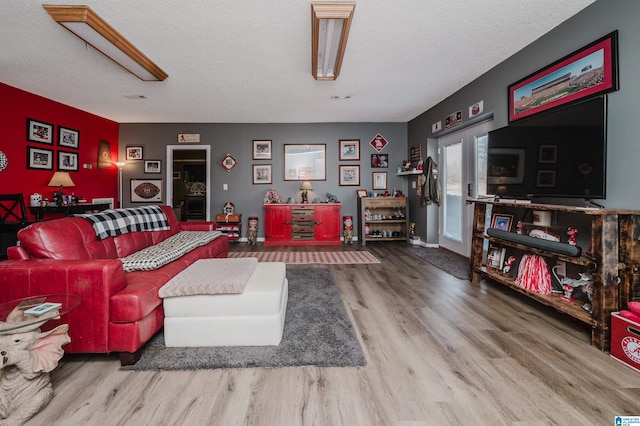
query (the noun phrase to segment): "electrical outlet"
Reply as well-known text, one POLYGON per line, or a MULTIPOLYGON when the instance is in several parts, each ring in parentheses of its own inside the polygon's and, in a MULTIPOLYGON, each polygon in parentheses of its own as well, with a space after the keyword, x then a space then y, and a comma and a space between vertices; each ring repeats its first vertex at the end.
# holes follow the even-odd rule
POLYGON ((226 184, 223 184, 223 190, 226 191, 228 190, 228 184, 224 183, 226 184))
POLYGON ((562 261, 556 261, 556 266, 555 270, 557 275, 564 277, 566 277, 566 262, 562 261))

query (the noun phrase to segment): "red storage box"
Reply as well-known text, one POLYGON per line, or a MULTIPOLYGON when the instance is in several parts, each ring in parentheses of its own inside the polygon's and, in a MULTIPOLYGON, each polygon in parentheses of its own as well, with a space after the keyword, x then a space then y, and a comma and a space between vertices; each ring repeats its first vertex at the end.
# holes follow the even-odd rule
POLYGON ((615 312, 611 314, 611 328, 610 355, 620 361, 628 365, 638 371, 640 371, 640 323, 635 322, 625 318, 615 312))

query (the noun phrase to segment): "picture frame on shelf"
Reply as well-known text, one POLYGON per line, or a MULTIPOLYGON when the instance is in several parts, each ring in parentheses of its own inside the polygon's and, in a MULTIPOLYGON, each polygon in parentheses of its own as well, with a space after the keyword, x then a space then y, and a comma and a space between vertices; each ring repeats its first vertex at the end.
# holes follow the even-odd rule
POLYGON ((360 139, 339 139, 340 151, 339 160, 344 161, 355 161, 360 160, 360 139))
POLYGON ((360 165, 339 165, 339 186, 360 186, 360 165))
POLYGON ((614 31, 599 39, 575 51, 553 63, 508 86, 508 119, 509 123, 546 111, 565 105, 574 103, 610 92, 618 90, 618 31, 614 31))
POLYGON ((58 146, 63 146, 68 148, 79 149, 79 145, 80 131, 76 130, 62 126, 58 126, 58 146))
POLYGON ((78 160, 78 152, 70 152, 58 150, 58 163, 57 170, 68 171, 79 171, 78 160))
POLYGON ((36 147, 28 146, 27 149, 27 168, 30 169, 49 170, 53 170, 54 166, 54 152, 53 150, 37 148, 36 147))
POLYGON ((163 202, 163 179, 134 179, 136 178, 130 180, 130 185, 131 203, 163 202))
POLYGON ((272 160, 272 140, 253 140, 253 160, 272 160))
POLYGON ((272 184, 272 165, 268 164, 253 164, 253 174, 252 172, 253 179, 253 184, 272 184))
POLYGON ((141 146, 126 146, 125 150, 126 150, 125 158, 127 161, 138 160, 143 160, 143 147, 141 146))
POLYGON ((387 172, 373 172, 372 175, 372 186, 373 190, 386 190, 387 188, 387 172))
POLYGON ((144 173, 151 174, 158 174, 162 173, 162 160, 144 160, 144 173))
POLYGON ((357 196, 359 198, 364 198, 368 197, 368 191, 364 189, 358 189, 360 190, 356 190, 357 196))
POLYGON ((509 214, 500 214, 496 213, 493 214, 490 227, 493 228, 505 231, 510 232, 512 225, 514 216, 509 214))
POLYGON ((506 249, 492 245, 488 249, 487 254, 487 258, 486 265, 488 269, 493 269, 501 272, 503 266, 506 255, 506 249))
POLYGON ((35 142, 53 145, 53 134, 54 125, 46 122, 35 120, 27 117, 27 140, 31 142, 35 142))

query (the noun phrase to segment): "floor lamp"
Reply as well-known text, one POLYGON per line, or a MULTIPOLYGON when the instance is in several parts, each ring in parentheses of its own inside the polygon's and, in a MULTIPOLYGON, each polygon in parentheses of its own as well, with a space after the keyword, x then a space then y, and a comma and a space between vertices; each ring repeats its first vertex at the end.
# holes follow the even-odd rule
POLYGON ((118 207, 121 208, 123 207, 122 197, 123 195, 123 171, 125 164, 124 162, 116 162, 112 164, 115 164, 118 169, 118 207))

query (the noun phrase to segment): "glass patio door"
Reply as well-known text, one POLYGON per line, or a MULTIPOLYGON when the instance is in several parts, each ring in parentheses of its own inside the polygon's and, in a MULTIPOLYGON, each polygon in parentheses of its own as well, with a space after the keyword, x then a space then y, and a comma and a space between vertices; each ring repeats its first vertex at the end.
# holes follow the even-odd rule
POLYGON ((487 121, 445 136, 439 139, 440 165, 440 180, 442 188, 442 202, 439 212, 439 245, 464 256, 469 257, 473 215, 473 208, 471 204, 467 204, 466 200, 477 196, 478 185, 482 186, 486 179, 486 166, 482 169, 483 159, 487 155, 483 153, 488 131, 493 128, 493 121, 487 121))

